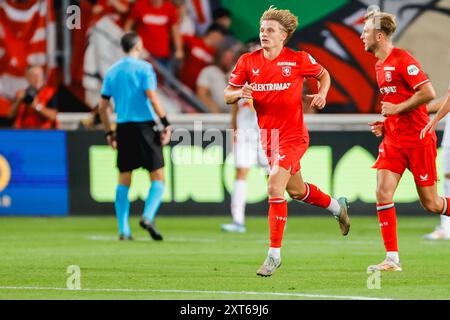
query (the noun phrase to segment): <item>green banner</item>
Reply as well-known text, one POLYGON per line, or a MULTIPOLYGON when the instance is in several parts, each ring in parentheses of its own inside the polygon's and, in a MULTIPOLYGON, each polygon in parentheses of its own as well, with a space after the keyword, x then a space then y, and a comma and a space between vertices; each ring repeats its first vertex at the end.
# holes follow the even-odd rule
MULTIPOLYGON (((223 164, 223 149, 220 145, 204 149, 198 146, 166 146, 164 150, 165 162, 173 165, 165 165, 166 185, 163 202, 183 203, 191 200, 196 203, 221 203, 225 201, 225 191, 231 194, 235 178, 234 157, 232 153, 228 154, 223 164)), ((346 151, 338 161, 333 171, 333 159, 332 148, 328 146, 311 146, 302 160, 302 173, 305 181, 311 181, 325 192, 337 196, 345 195, 350 202, 361 201, 365 203, 375 203, 376 171, 371 168, 375 160, 374 156, 366 149, 357 145, 346 151)), ((97 202, 114 202, 115 190, 117 184, 118 172, 115 167, 116 152, 108 146, 93 145, 89 148, 90 186, 90 195, 97 202)), ((249 172, 247 202, 250 204, 265 201, 267 197, 266 170, 254 167, 249 172)), ((150 185, 148 172, 143 169, 133 171, 132 182, 129 197, 132 202, 138 199, 145 201, 150 185)), ((412 174, 407 169, 395 194, 395 203, 410 203, 418 200, 417 194, 412 174)), ((438 161, 438 174, 442 176, 441 161, 438 161)), ((442 193, 442 183, 438 183, 438 191, 442 193)), ((441 159, 441 152, 439 148, 438 159, 441 159)))
POLYGON ((233 23, 231 27, 232 31, 241 41, 246 42, 253 40, 259 37, 259 24, 260 18, 263 12, 273 5, 279 9, 288 9, 299 18, 299 26, 298 30, 304 28, 346 4, 350 2, 349 0, 321 0, 315 1, 293 0, 270 0, 266 1, 260 0, 249 0, 245 1, 239 0, 222 0, 222 6, 226 8, 232 12, 232 19, 233 23))

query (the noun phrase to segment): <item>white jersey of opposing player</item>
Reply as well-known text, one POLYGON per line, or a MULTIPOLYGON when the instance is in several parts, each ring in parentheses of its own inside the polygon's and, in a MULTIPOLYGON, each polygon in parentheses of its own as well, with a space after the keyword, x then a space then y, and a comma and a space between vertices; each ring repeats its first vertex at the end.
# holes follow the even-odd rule
POLYGON ((259 130, 256 113, 248 107, 243 107, 242 104, 241 100, 239 100, 238 105, 237 121, 237 128, 240 129, 254 129, 259 130))
POLYGON ((235 164, 237 168, 250 168, 255 165, 266 168, 268 168, 268 162, 260 141, 260 136, 256 113, 248 107, 243 107, 244 100, 239 100, 238 105, 238 109, 236 121, 237 121, 237 136, 236 143, 234 147, 235 155, 235 164))

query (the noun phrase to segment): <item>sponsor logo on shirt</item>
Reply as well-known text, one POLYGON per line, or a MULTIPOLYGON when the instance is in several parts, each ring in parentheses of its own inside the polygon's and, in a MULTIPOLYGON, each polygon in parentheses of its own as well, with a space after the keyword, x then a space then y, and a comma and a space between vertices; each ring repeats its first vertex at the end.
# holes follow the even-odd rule
POLYGON ((392 73, 390 71, 386 71, 385 74, 385 78, 387 82, 391 82, 392 80, 392 73))
POLYGON ((192 55, 195 57, 208 63, 212 63, 213 61, 213 56, 203 49, 199 47, 194 47, 192 50, 192 55))
POLYGON ((290 82, 286 82, 284 83, 269 83, 263 84, 255 83, 252 85, 252 89, 255 91, 283 91, 289 89, 289 88, 291 85, 291 83, 290 82))
POLYGON ((282 69, 282 75, 286 77, 290 76, 291 74, 291 66, 283 66, 282 69))
POLYGON ((143 18, 143 22, 144 24, 161 25, 166 25, 168 22, 169 18, 168 16, 164 16, 147 14, 143 18))
POLYGON ((387 86, 385 87, 381 87, 380 89, 380 93, 383 94, 395 93, 397 92, 396 87, 397 86, 387 86))
POLYGON ((258 76, 260 72, 260 69, 252 69, 253 76, 258 76))
POLYGON ((407 71, 409 75, 414 75, 412 76, 418 75, 418 74, 420 70, 416 65, 410 65, 407 67, 407 71))
POLYGON ((279 62, 278 61, 277 66, 295 66, 298 64, 295 62, 279 62))

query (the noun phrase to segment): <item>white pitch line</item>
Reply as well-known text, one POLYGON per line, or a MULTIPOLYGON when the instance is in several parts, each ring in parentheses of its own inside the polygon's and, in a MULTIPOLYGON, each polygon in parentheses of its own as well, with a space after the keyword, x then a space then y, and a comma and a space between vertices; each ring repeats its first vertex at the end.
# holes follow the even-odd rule
POLYGON ((165 289, 113 289, 109 288, 101 289, 91 289, 87 288, 83 289, 74 289, 50 287, 29 287, 25 286, 21 287, 13 286, 0 286, 0 290, 29 290, 52 291, 70 291, 75 292, 79 291, 90 292, 120 292, 149 293, 188 293, 211 294, 238 295, 256 295, 271 296, 294 297, 314 298, 333 299, 363 300, 393 300, 389 298, 366 297, 362 296, 327 295, 323 294, 290 293, 276 292, 265 292, 243 291, 225 291, 193 290, 165 289))

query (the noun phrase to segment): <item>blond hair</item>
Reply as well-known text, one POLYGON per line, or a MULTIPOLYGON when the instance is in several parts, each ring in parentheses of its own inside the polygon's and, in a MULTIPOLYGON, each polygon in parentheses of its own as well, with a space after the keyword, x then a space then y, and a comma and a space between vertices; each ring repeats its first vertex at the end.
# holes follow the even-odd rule
POLYGON ((298 25, 298 20, 297 16, 293 15, 289 10, 280 10, 273 6, 270 6, 268 10, 265 11, 261 17, 260 22, 261 23, 268 20, 274 20, 278 22, 282 27, 283 31, 287 33, 287 36, 284 42, 285 45, 290 39, 296 30, 298 25))
POLYGON ((396 18, 395 15, 388 13, 374 10, 367 13, 365 16, 366 21, 370 19, 373 23, 375 27, 375 29, 381 31, 389 38, 395 33, 397 26, 396 18))

